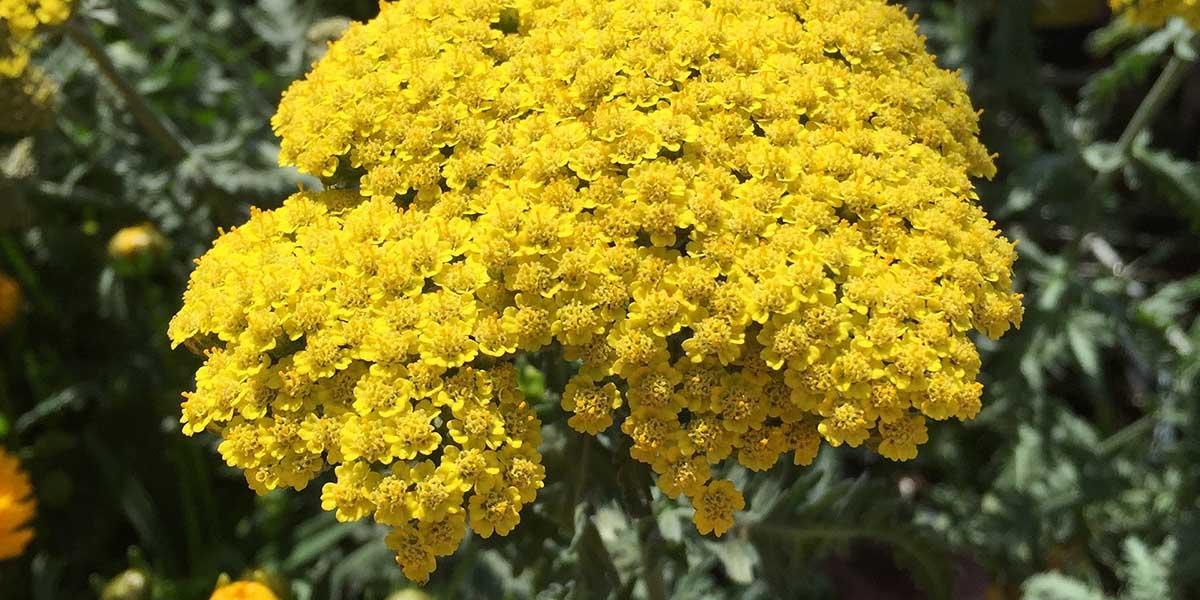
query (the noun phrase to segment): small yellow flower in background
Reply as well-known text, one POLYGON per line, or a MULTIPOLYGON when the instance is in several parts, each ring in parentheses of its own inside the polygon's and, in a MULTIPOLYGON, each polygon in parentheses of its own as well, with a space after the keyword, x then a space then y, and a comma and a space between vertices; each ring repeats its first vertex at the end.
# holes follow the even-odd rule
POLYGON ((277 596, 267 585, 253 581, 238 581, 219 586, 211 595, 210 600, 278 600, 277 596))
POLYGON ((746 502, 731 482, 712 479, 723 462, 765 471, 784 455, 809 465, 823 444, 862 447, 907 460, 926 439, 925 419, 971 419, 980 411, 979 357, 969 335, 999 336, 1022 320, 1021 296, 1011 290, 1015 249, 979 207, 971 178, 994 176, 993 158, 978 140, 978 116, 958 75, 939 69, 905 10, 882 0, 507 0, 417 0, 383 3, 377 19, 350 26, 308 76, 288 89, 271 124, 282 139, 281 162, 332 183, 330 191, 300 193, 221 236, 199 262, 169 332, 172 342, 209 348, 182 408, 184 433, 215 432, 225 461, 243 470, 252 489, 302 488, 331 466, 336 479, 322 488, 322 506, 344 521, 371 517, 393 529, 387 540, 408 578, 422 582, 470 529, 482 536, 510 533, 543 484, 538 417, 521 400, 513 365, 520 355, 557 348, 580 367, 560 398, 570 426, 588 435, 628 435, 632 458, 649 464, 664 495, 689 497, 701 533, 724 534, 746 502))
POLYGON ((36 504, 33 498, 33 489, 28 476, 22 469, 17 458, 0 449, 0 560, 10 559, 21 555, 32 539, 34 534, 29 525, 35 514, 36 504))
POLYGON ((110 256, 115 259, 133 259, 143 255, 160 253, 166 248, 167 240, 151 222, 121 229, 111 237, 107 248, 110 256))
POLYGON ((119 229, 109 240, 107 250, 113 266, 118 272, 124 275, 144 274, 150 271, 166 253, 170 243, 151 222, 119 229))
POLYGON ((14 324, 19 315, 23 300, 23 296, 20 284, 0 271, 0 332, 14 324))
POLYGON ((1193 29, 1200 29, 1200 0, 1109 0, 1110 4, 1114 11, 1119 13, 1136 23, 1151 27, 1159 27, 1171 18, 1176 17, 1183 18, 1193 29))

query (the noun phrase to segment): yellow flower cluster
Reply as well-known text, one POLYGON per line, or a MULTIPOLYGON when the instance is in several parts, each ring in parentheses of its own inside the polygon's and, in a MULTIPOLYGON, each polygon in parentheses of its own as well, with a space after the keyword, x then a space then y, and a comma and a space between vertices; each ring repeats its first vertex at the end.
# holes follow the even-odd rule
POLYGON ((0 271, 0 331, 5 330, 15 322, 18 318, 23 300, 23 295, 19 283, 0 271))
POLYGON ((383 4, 376 20, 352 26, 308 77, 288 90, 272 125, 282 138, 282 161, 335 184, 336 192, 302 193, 226 235, 200 261, 170 336, 210 348, 195 391, 184 404, 185 432, 214 429, 223 435, 222 453, 259 488, 304 485, 325 462, 338 465, 325 504, 346 520, 368 515, 397 528, 390 541, 408 575, 420 580, 463 534, 462 503, 476 532, 507 534, 541 482, 536 421, 517 393, 511 363, 521 353, 556 350, 579 367, 561 395, 573 429, 629 436, 632 456, 652 466, 664 495, 691 499, 700 531, 724 534, 745 501, 730 481, 713 480, 713 465, 732 461, 763 471, 785 453, 808 465, 822 444, 867 446, 894 460, 910 459, 927 439, 926 419, 973 418, 980 408, 979 357, 968 335, 976 330, 995 338, 1021 319, 1020 297, 1010 290, 1015 251, 978 207, 970 178, 995 174, 962 81, 937 67, 905 12, 880 0, 415 0, 383 4))
POLYGON ((540 423, 519 390, 514 367, 484 357, 510 354, 511 348, 481 347, 471 334, 500 324, 503 308, 473 294, 487 279, 487 269, 476 260, 460 260, 467 251, 471 222, 439 210, 401 209, 389 199, 361 202, 357 192, 298 193, 273 212, 256 212, 245 226, 225 234, 196 266, 183 306, 169 330, 175 343, 191 341, 209 346, 206 364, 197 372, 197 389, 182 405, 185 433, 214 429, 224 438, 219 450, 230 465, 243 469, 251 486, 260 493, 279 487, 303 488, 327 465, 335 465, 336 481, 323 487, 323 506, 347 522, 370 516, 394 529, 388 539, 409 578, 423 581, 435 567, 435 557, 454 552, 469 526, 480 535, 507 534, 518 522, 520 508, 533 500, 545 477, 539 452, 540 423))
POLYGON ((61 24, 70 16, 71 0, 0 0, 0 78, 19 76, 25 70, 38 43, 36 33, 43 27, 61 24))
POLYGON ((1126 17, 1134 22, 1151 27, 1159 27, 1171 18, 1176 17, 1183 18, 1193 29, 1200 29, 1200 0, 1109 0, 1110 4, 1115 11, 1123 13, 1126 17))
POLYGON ((0 134, 10 134, 17 135, 29 133, 47 126, 52 122, 58 94, 58 87, 39 67, 30 66, 12 77, 0 76, 0 134))
POLYGON ((28 475, 23 471, 17 458, 0 449, 0 560, 10 559, 21 555, 33 537, 33 531, 27 526, 35 515, 36 504, 32 497, 33 492, 28 475))

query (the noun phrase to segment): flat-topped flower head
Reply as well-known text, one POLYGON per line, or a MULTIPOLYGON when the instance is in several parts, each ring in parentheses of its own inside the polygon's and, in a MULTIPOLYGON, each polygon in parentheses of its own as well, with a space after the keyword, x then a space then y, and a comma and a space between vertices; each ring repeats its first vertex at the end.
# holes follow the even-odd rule
POLYGON ((282 162, 324 179, 336 191, 305 193, 225 234, 198 264, 170 336, 208 354, 182 410, 185 432, 212 430, 223 436, 222 452, 260 490, 304 484, 328 465, 336 465, 336 481, 325 487, 325 507, 347 520, 371 516, 396 528, 389 541, 409 577, 423 579, 466 526, 485 536, 510 532, 542 481, 537 420, 519 399, 512 364, 520 354, 556 348, 580 367, 561 395, 569 424, 583 433, 630 436, 632 457, 650 464, 665 495, 691 498, 702 531, 723 534, 745 502, 728 481, 711 482, 715 465, 732 460, 755 470, 768 469, 782 454, 809 465, 822 442, 872 448, 893 459, 910 459, 925 438, 925 419, 970 418, 979 410, 978 359, 969 334, 999 335, 1022 319, 1020 296, 1012 292, 1013 248, 978 207, 971 179, 995 173, 961 79, 937 67, 907 14, 882 0, 419 0, 383 4, 376 20, 352 26, 307 77, 288 90, 272 123, 282 139, 282 162))

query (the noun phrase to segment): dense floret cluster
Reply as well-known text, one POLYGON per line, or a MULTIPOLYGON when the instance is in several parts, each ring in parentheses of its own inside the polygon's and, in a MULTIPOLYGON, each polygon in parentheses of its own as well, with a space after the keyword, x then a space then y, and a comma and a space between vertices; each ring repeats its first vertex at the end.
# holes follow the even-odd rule
POLYGON ((185 431, 216 430, 224 439, 220 450, 259 489, 304 486, 326 464, 336 465, 336 482, 325 486, 325 506, 347 520, 369 515, 396 528, 389 541, 409 577, 423 580, 470 526, 481 535, 509 532, 542 483, 537 421, 517 389, 512 362, 523 353, 558 351, 578 368, 561 395, 570 426, 581 432, 628 436, 632 457, 652 466, 664 495, 691 499, 699 531, 723 534, 746 503, 732 482, 714 478, 714 466, 733 460, 753 470, 767 470, 783 453, 809 465, 822 444, 866 446, 893 460, 911 459, 927 439, 926 420, 972 419, 980 409, 979 358, 968 334, 1002 335, 1023 313, 1010 279, 1015 252, 977 205, 970 177, 994 174, 991 158, 977 140, 977 117, 957 76, 936 67, 910 17, 881 0, 421 0, 383 4, 378 18, 352 27, 308 76, 288 90, 273 123, 282 140, 283 161, 343 189, 294 195, 280 210, 255 213, 247 225, 225 234, 199 263, 170 336, 207 349, 208 359, 184 405, 185 431))
POLYGON ((1183 18, 1192 28, 1200 28, 1200 0, 1110 0, 1110 4, 1114 10, 1122 13, 1128 18, 1135 22, 1152 27, 1160 26, 1173 17, 1183 18))
POLYGON ((17 458, 0 449, 0 560, 10 559, 21 555, 32 539, 33 532, 29 525, 35 514, 36 504, 33 498, 33 490, 28 476, 21 467, 17 458))
POLYGON ((71 0, 0 0, 0 78, 16 77, 24 71, 29 63, 32 53, 38 46, 37 32, 44 27, 60 24, 70 16, 71 0))
POLYGON ((323 506, 347 522, 368 516, 395 529, 389 539, 410 579, 424 580, 433 569, 435 556, 452 553, 465 533, 469 506, 470 525, 479 535, 506 534, 517 524, 521 507, 534 499, 544 477, 539 454, 540 424, 518 389, 515 369, 507 363, 484 359, 512 351, 473 340, 471 333, 502 318, 472 293, 487 274, 476 261, 450 262, 466 253, 470 223, 439 210, 402 209, 389 199, 361 202, 356 191, 332 191, 293 195, 280 210, 256 213, 246 225, 224 235, 197 265, 182 309, 170 326, 172 340, 210 343, 207 361, 197 374, 197 388, 182 405, 185 433, 214 429, 224 438, 219 450, 230 465, 243 469, 251 486, 261 493, 281 486, 302 489, 327 465, 336 465, 336 481, 323 487, 323 506))

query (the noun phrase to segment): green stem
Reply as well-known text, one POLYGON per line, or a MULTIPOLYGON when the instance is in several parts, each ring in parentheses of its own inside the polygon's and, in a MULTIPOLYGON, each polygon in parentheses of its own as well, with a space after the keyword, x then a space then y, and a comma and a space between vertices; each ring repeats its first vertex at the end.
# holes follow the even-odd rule
MULTIPOLYGON (((1159 114, 1186 80, 1194 61, 1175 53, 1138 108, 1115 145, 1113 157, 1116 161, 1098 172, 1083 196, 1084 207, 1079 213, 1075 235, 1064 254, 1068 277, 1073 276, 1078 270, 1086 240, 1095 228, 1100 217, 1104 194, 1108 193, 1122 169, 1131 157, 1138 138, 1152 125, 1159 114)), ((1110 402, 1095 390, 1093 403, 1097 419, 1103 430, 1110 431, 1116 421, 1116 414, 1110 402)))
POLYGON ((664 600, 668 598, 665 581, 659 557, 654 548, 663 542, 662 537, 653 514, 639 519, 637 526, 642 578, 649 600, 664 600))
POLYGON ((584 436, 579 444, 578 467, 570 489, 571 501, 564 506, 566 513, 562 516, 569 524, 573 518, 573 512, 583 498, 590 466, 589 463, 592 452, 592 436, 584 436))
MULTIPOLYGON (((1152 125, 1158 115, 1186 80, 1188 74, 1194 63, 1192 59, 1183 57, 1176 53, 1168 63, 1164 70, 1138 108, 1116 144, 1115 149, 1115 157, 1123 164, 1130 156, 1137 138, 1152 125)), ((1114 182, 1121 169, 1117 166, 1099 172, 1083 198, 1086 204, 1080 226, 1072 245, 1068 250, 1068 264, 1074 267, 1078 262, 1084 240, 1094 225, 1098 212, 1099 196, 1105 193, 1114 182)))
POLYGON ((629 456, 627 447, 621 444, 616 451, 620 454, 619 481, 638 535, 641 579, 645 586, 648 600, 666 600, 668 596, 661 561, 663 537, 659 528, 653 505, 654 496, 653 492, 654 484, 653 474, 647 466, 629 456))
POLYGON ((1156 412, 1150 412, 1100 442, 1096 452, 1100 457, 1111 458, 1129 443, 1151 433, 1161 420, 1160 415, 1156 412))
POLYGON ((173 160, 182 162, 190 153, 190 144, 177 136, 164 117, 160 116, 126 78, 121 75, 100 42, 84 24, 72 19, 65 23, 61 28, 65 35, 82 48, 89 56, 105 78, 109 81, 121 97, 136 120, 173 160))
POLYGON ((1193 60, 1176 54, 1169 61, 1163 72, 1137 110, 1117 144, 1117 149, 1121 157, 1128 157, 1138 135, 1152 124, 1154 120, 1184 82, 1189 71, 1193 64, 1193 60))
POLYGON ((604 590, 604 595, 622 587, 619 572, 591 516, 584 520, 580 553, 580 560, 578 571, 582 588, 591 590, 590 585, 594 584, 603 586, 592 591, 604 590), (590 576, 597 576, 601 581, 594 581, 590 576))

